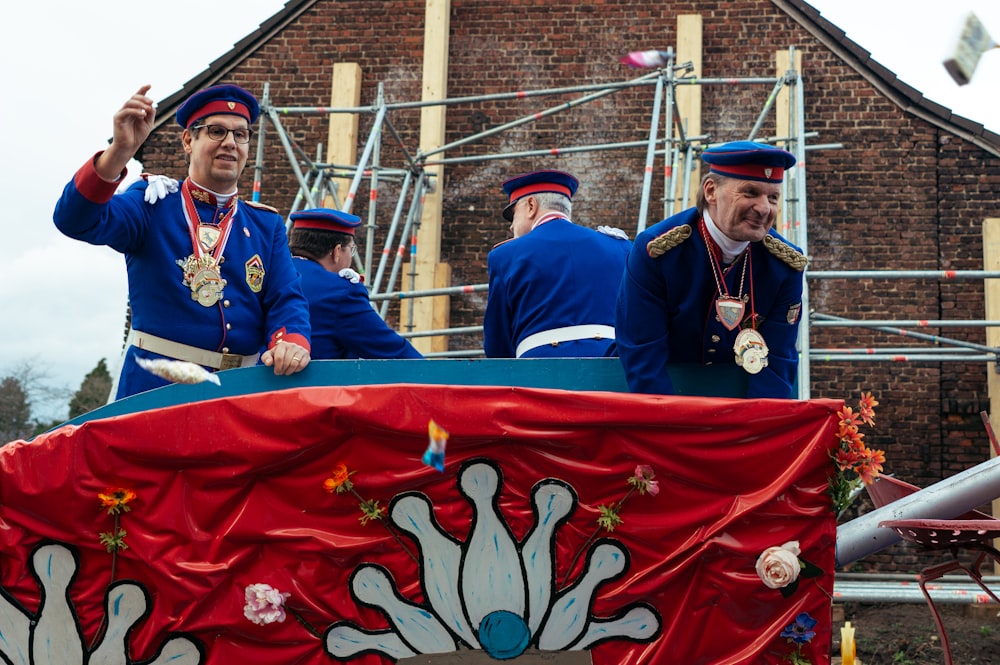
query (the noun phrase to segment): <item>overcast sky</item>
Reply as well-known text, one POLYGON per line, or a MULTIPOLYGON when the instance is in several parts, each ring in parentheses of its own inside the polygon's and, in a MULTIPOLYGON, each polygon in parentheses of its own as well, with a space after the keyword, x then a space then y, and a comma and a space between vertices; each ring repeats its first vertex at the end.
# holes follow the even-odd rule
MULTIPOLYGON (((53 384, 74 390, 102 357, 113 367, 120 353, 127 295, 123 258, 108 248, 94 247, 62 237, 52 226, 51 211, 66 182, 83 162, 100 149, 111 134, 111 116, 142 83, 152 84, 151 97, 159 100, 168 97, 284 6, 284 0, 174 0, 169 3, 128 4, 109 0, 39 0, 35 2, 6 2, 0 12, 0 67, 4 89, 0 117, 4 132, 0 177, 4 233, 0 248, 0 300, 4 337, 0 350, 0 378, 27 361, 50 375, 53 384)), ((1000 38, 1000 2, 991 0, 815 0, 812 5, 902 79, 929 98, 1000 133, 1000 48, 985 54, 970 85, 959 88, 940 65, 953 48, 958 30, 967 13, 974 10, 994 38, 1000 38)), ((36 416, 66 418, 66 406, 62 403, 36 416)), ((623 44, 623 53, 644 45, 623 44)), ((808 62, 803 66, 808 95, 808 62)), ((790 45, 770 44, 775 49, 790 45)))

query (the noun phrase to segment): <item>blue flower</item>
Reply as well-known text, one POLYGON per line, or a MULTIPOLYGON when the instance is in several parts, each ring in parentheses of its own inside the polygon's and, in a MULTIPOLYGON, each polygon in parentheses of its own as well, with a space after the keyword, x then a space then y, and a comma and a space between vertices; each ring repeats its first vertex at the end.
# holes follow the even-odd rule
POLYGON ((812 629, 816 626, 817 620, 813 618, 807 613, 803 612, 796 617, 795 622, 789 625, 781 632, 780 636, 800 645, 808 643, 817 634, 812 629))

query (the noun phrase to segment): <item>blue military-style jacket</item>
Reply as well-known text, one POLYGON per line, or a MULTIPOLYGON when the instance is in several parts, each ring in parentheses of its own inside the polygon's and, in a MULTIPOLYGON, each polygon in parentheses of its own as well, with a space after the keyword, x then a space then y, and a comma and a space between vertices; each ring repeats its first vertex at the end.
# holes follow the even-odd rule
MULTIPOLYGON (((139 180, 123 193, 114 196, 115 184, 104 181, 97 174, 91 158, 66 186, 55 208, 54 221, 58 229, 67 236, 93 244, 109 246, 124 255, 127 269, 132 328, 186 345, 223 353, 253 355, 283 339, 309 348, 308 306, 289 252, 283 219, 274 209, 240 200, 232 220, 232 229, 222 255, 221 274, 226 283, 221 300, 207 308, 192 298, 192 290, 184 282, 182 263, 194 252, 179 190, 152 204, 144 200, 146 180, 139 180)), ((127 348, 118 384, 118 398, 167 384, 164 380, 137 366, 135 357, 161 358, 145 349, 127 348)), ((202 223, 217 222, 217 207, 197 201, 195 205, 202 223)))
POLYGON ((331 273, 315 261, 295 256, 293 263, 301 276, 303 291, 309 303, 313 359, 418 359, 423 357, 408 341, 391 329, 372 307, 365 287, 335 273, 331 273))
MULTIPOLYGON (((715 303, 719 292, 709 250, 699 230, 700 216, 694 207, 649 227, 636 238, 621 285, 616 314, 617 349, 632 392, 672 395, 673 387, 666 369, 668 363, 735 363, 734 344, 741 329, 728 330, 717 317, 715 303)), ((801 311, 805 257, 772 229, 764 240, 749 244, 750 272, 744 278, 739 258, 724 278, 729 294, 739 294, 741 278, 745 281, 746 315, 754 311, 758 316, 756 327, 768 347, 767 366, 757 374, 748 375, 748 397, 790 398, 798 363, 796 344, 801 311)))
MULTIPOLYGON (((571 326, 593 324, 613 327, 615 302, 624 265, 631 243, 627 240, 577 225, 565 218, 557 218, 540 225, 527 234, 499 244, 488 255, 489 290, 484 322, 484 348, 488 358, 514 358, 519 343, 532 334, 571 326)), ((553 345, 543 345, 524 353, 522 357, 600 357, 614 354, 614 339, 582 339, 553 345)))

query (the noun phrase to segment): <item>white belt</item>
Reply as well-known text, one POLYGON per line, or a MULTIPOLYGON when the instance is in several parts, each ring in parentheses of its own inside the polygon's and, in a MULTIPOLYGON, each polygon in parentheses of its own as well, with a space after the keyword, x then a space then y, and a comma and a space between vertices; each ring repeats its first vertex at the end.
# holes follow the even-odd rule
POLYGON ((221 370, 252 366, 257 364, 259 354, 243 355, 216 352, 189 345, 183 344, 133 329, 129 334, 128 345, 147 350, 167 357, 221 370))
POLYGON ((547 330, 529 335, 518 344, 515 357, 520 358, 526 353, 538 347, 549 345, 556 346, 562 342, 590 339, 615 339, 615 330, 613 326, 596 324, 584 324, 547 330))

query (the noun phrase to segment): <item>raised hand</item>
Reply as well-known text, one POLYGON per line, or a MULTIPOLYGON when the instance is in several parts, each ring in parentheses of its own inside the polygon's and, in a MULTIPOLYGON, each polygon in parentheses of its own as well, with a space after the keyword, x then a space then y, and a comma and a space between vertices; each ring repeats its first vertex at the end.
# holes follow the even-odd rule
POLYGON ((152 87, 147 84, 138 89, 113 116, 113 137, 111 145, 101 154, 95 164, 98 174, 106 180, 113 181, 117 179, 128 162, 135 154, 152 131, 156 111, 153 99, 145 95, 152 87))

